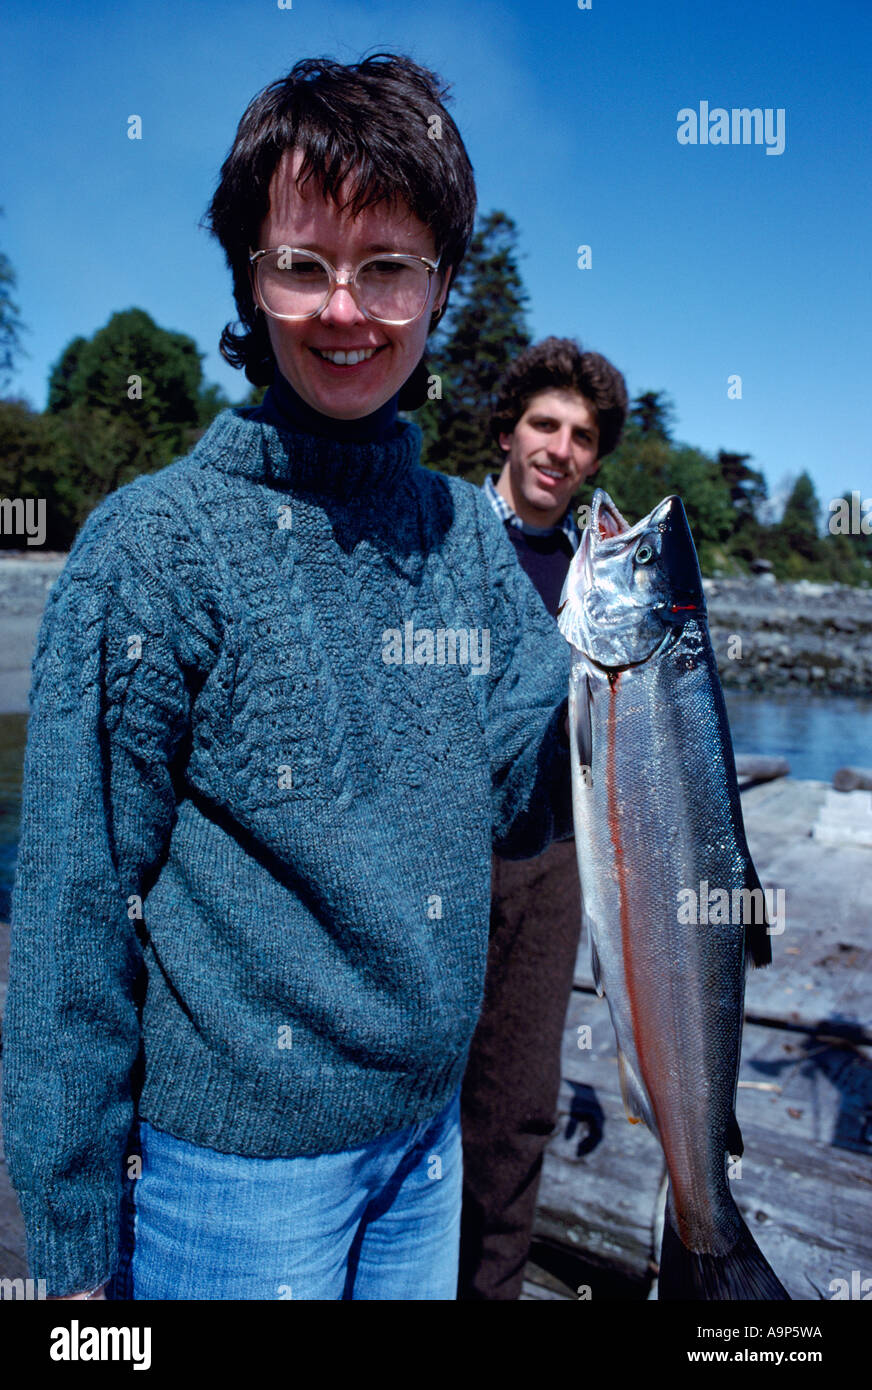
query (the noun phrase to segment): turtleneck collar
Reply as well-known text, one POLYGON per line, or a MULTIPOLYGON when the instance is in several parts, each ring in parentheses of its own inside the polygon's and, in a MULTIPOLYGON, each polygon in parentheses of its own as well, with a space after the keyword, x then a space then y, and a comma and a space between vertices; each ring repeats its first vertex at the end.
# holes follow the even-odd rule
POLYGON ((421 432, 417 424, 396 419, 386 441, 342 439, 306 432, 260 407, 230 407, 217 416, 194 448, 200 462, 255 481, 293 490, 342 499, 354 494, 387 495, 394 493, 420 458, 421 432))
POLYGON ((261 417, 265 422, 287 431, 310 434, 343 442, 368 443, 384 443, 395 436, 398 419, 398 392, 373 413, 356 419, 342 420, 321 413, 308 404, 276 367, 273 383, 268 389, 261 405, 261 417))

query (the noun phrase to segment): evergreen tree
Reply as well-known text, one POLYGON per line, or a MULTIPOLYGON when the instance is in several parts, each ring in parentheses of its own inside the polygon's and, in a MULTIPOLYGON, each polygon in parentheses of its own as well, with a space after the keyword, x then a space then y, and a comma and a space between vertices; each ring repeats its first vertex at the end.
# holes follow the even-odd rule
POLYGON ((165 443, 171 452, 185 442, 185 431, 197 427, 202 379, 201 358, 193 339, 187 335, 162 329, 140 308, 117 312, 90 340, 76 339, 66 348, 51 374, 49 385, 49 409, 53 411, 81 406, 116 419, 124 418, 135 424, 149 439, 157 456, 166 451, 160 446, 165 443))
POLYGON ((719 450, 717 457, 718 466, 729 489, 733 506, 737 514, 737 526, 756 519, 758 506, 767 499, 767 489, 765 479, 762 473, 747 467, 748 462, 753 456, 749 454, 742 454, 719 450))
POLYGON ((78 525, 101 498, 141 473, 155 471, 189 449, 214 416, 229 403, 219 387, 202 383, 202 355, 190 336, 160 328, 143 309, 118 312, 90 339, 76 337, 65 348, 50 374, 47 413, 61 422, 57 458, 57 501, 62 510, 78 525))
POLYGON ((452 286, 445 320, 433 336, 427 358, 430 372, 437 377, 441 398, 428 400, 415 416, 424 434, 422 461, 429 466, 480 483, 500 462, 488 428, 496 384, 513 359, 531 342, 524 316, 527 297, 518 268, 517 232, 515 222, 504 212, 494 211, 483 219, 473 237, 465 259, 452 286))
MULTIPOLYGON (((828 576, 837 582, 852 585, 869 585, 872 581, 872 513, 861 507, 857 519, 855 501, 850 491, 845 491, 840 498, 835 498, 828 508, 827 527, 822 543, 823 559, 826 564, 828 576), (836 522, 836 502, 843 502, 842 515, 849 519, 847 530, 836 522), (854 523, 858 519, 861 524, 856 529, 854 523), (864 532, 862 528, 864 523, 868 529, 864 532)), ((860 502, 864 500, 861 493, 860 502)))
MULTIPOLYGON (((64 549, 71 539, 68 517, 56 503, 57 488, 59 483, 57 458, 60 431, 58 423, 53 417, 34 411, 28 402, 22 399, 2 399, 0 403, 0 497, 46 500, 46 532, 45 545, 47 549, 64 549)), ((19 534, 9 533, 0 535, 0 549, 22 549, 26 545, 19 534)))
POLYGON ((675 412, 671 399, 664 391, 647 391, 639 395, 630 403, 630 419, 635 421, 643 435, 654 435, 668 442, 672 436, 672 424, 675 412))
MULTIPOLYGON (((781 521, 777 529, 780 540, 788 558, 800 557, 807 562, 816 563, 821 557, 821 546, 819 536, 820 506, 812 480, 806 471, 797 478, 787 502, 781 521)), ((799 570, 805 567, 794 565, 788 568, 799 570)))
POLYGON ((19 316, 19 309, 12 297, 17 282, 15 273, 10 262, 5 254, 0 253, 0 389, 5 390, 9 384, 14 373, 16 358, 25 352, 20 338, 25 327, 19 316))
POLYGON ((55 414, 72 407, 75 397, 71 388, 71 383, 75 377, 82 353, 87 345, 87 339, 77 335, 66 347, 50 373, 47 409, 48 413, 55 414))
POLYGON ((728 489, 733 509, 733 527, 728 546, 730 555, 747 564, 756 559, 762 558, 767 542, 766 532, 760 521, 761 509, 767 498, 767 485, 763 474, 747 466, 752 455, 726 451, 722 449, 717 454, 717 466, 728 489))

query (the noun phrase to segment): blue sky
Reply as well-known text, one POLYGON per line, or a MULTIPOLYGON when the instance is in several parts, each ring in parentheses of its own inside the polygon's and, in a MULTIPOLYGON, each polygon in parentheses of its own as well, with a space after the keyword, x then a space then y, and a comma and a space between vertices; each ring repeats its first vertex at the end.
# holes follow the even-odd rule
POLYGON ((243 109, 255 92, 304 56, 328 55, 349 62, 376 48, 404 52, 435 69, 454 86, 452 109, 475 167, 481 210, 506 209, 519 225, 531 333, 568 335, 609 356, 625 373, 631 393, 664 388, 676 404, 675 436, 714 452, 720 447, 751 453, 775 493, 787 476, 808 469, 823 503, 846 488, 872 492, 867 416, 872 376, 870 278, 870 138, 867 106, 872 13, 868 0, 744 0, 716 5, 694 0, 594 0, 582 11, 575 0, 347 3, 297 0, 285 11, 273 0, 79 1, 73 6, 34 6, 31 0, 4 0, 4 81, 0 97, 0 246, 14 266, 28 353, 10 390, 43 409, 49 369, 73 335, 91 336, 117 310, 139 305, 163 326, 191 334, 205 354, 204 373, 238 401, 248 385, 216 352, 221 329, 235 314, 221 249, 198 226, 243 109), (680 145, 676 113, 703 100, 711 106, 785 108, 786 146, 781 155, 767 155, 764 145, 680 145), (130 114, 143 118, 143 140, 126 138, 130 114), (576 247, 592 247, 592 269, 578 269, 576 247), (742 399, 727 398, 730 375, 741 375, 742 399))

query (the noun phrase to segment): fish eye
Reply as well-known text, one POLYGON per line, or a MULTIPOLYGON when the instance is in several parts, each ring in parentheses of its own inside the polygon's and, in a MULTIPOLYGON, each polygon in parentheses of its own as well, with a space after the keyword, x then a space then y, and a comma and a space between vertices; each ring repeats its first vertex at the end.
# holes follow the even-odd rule
POLYGON ((635 561, 641 564, 648 564, 654 559, 654 553, 653 548, 644 542, 637 550, 634 557, 635 561))

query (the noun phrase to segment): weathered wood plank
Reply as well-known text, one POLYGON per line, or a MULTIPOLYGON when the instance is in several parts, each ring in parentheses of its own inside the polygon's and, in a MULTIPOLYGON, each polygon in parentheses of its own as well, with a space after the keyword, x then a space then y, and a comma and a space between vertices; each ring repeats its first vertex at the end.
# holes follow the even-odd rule
POLYGON ((557 1129, 547 1148, 541 1183, 535 1231, 538 1237, 567 1245, 589 1261, 643 1283, 651 1279, 653 1211, 664 1165, 658 1142, 644 1127, 628 1125, 620 1096, 615 1043, 606 1003, 574 992, 567 1014, 557 1129), (579 1026, 590 1027, 590 1047, 577 1048, 579 1026))
MULTIPOLYGON (((795 1299, 830 1298, 829 1282, 856 1269, 872 1271, 872 1049, 811 1038, 788 1030, 751 1024, 745 1026, 737 1110, 746 1150, 732 1187, 737 1203, 765 1254, 795 1299)), ((591 995, 574 991, 568 1012, 564 1041, 558 1128, 546 1151, 535 1234, 552 1242, 560 1240, 581 1257, 641 1280, 652 1273, 650 1260, 659 1254, 654 1216, 664 1167, 659 1146, 645 1128, 627 1123, 620 1098, 615 1045, 606 1003, 591 995), (591 1048, 578 1049, 578 1027, 590 1027, 591 1048)))
POLYGON ((553 1289, 549 1286, 538 1283, 531 1273, 525 1276, 519 1301, 574 1301, 568 1293, 553 1289))

